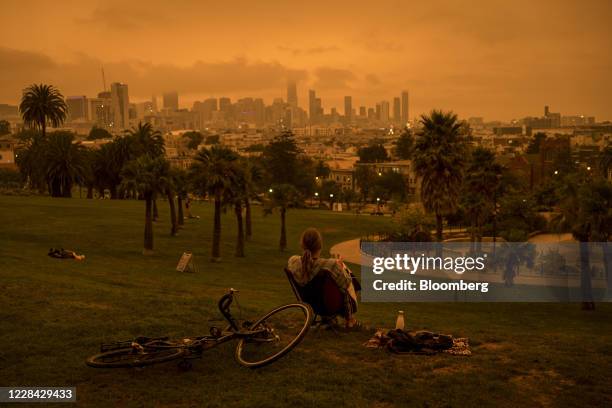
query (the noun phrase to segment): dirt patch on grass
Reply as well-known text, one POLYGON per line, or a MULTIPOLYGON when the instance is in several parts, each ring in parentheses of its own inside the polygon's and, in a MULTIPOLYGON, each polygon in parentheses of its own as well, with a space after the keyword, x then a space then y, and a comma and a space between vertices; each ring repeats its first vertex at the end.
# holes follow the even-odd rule
POLYGON ((501 351, 508 350, 513 348, 513 346, 507 343, 499 342, 490 342, 486 343, 482 343, 475 347, 475 348, 484 350, 489 351, 501 351))
POLYGON ((432 371, 434 375, 449 375, 459 373, 466 373, 474 370, 474 365, 470 364, 459 364, 455 365, 451 365, 438 367, 433 367, 432 371))
POLYGON ((560 374, 554 370, 539 370, 531 369, 526 374, 516 376, 511 378, 510 382, 517 386, 519 390, 532 398, 544 407, 554 406, 554 395, 556 395, 565 387, 570 387, 576 384, 571 380, 562 378, 560 374))
POLYGON ((57 303, 63 306, 67 306, 82 309, 108 310, 112 308, 112 306, 108 304, 94 302, 76 301, 61 301, 57 303))

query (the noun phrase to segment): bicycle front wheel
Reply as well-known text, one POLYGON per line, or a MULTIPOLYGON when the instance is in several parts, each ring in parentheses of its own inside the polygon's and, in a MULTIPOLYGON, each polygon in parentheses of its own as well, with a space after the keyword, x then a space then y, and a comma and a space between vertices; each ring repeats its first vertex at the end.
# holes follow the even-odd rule
POLYGON ((87 359, 86 364, 91 367, 98 368, 119 368, 142 367, 165 362, 177 359, 185 354, 185 350, 181 348, 149 349, 140 352, 136 352, 132 347, 110 351, 93 356, 87 359))
POLYGON ((306 335, 312 323, 314 315, 310 306, 303 303, 295 303, 281 306, 269 312, 258 320, 249 329, 261 333, 240 339, 235 354, 237 361, 244 366, 251 368, 257 368, 272 363, 292 350, 306 335))

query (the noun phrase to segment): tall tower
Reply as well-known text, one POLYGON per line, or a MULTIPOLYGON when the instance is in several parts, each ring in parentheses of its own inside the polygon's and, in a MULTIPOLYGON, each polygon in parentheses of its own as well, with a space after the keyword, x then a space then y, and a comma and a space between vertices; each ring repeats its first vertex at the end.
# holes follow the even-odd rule
POLYGON ((111 102, 113 122, 113 128, 118 129, 125 129, 129 127, 129 106, 128 85, 121 83, 111 83, 111 102))
POLYGON ((352 97, 350 96, 345 96, 344 99, 344 114, 345 122, 349 125, 352 121, 352 97))
POLYGON ((313 124, 317 122, 318 114, 319 114, 317 105, 317 101, 316 94, 314 90, 309 90, 309 115, 310 123, 313 124))
POLYGON ((164 108, 168 108, 174 111, 178 110, 179 106, 178 99, 178 92, 174 91, 170 92, 167 92, 163 94, 163 106, 164 108))
POLYGON ((401 94, 401 124, 402 126, 406 126, 408 122, 409 118, 409 95, 408 91, 403 91, 401 94))
POLYGON ((297 90, 297 86, 295 81, 289 81, 287 85, 287 101, 288 105, 292 108, 297 108, 298 104, 297 90))
POLYGON ((393 119, 394 123, 398 124, 402 123, 401 110, 401 101, 400 97, 394 97, 393 102, 393 119))

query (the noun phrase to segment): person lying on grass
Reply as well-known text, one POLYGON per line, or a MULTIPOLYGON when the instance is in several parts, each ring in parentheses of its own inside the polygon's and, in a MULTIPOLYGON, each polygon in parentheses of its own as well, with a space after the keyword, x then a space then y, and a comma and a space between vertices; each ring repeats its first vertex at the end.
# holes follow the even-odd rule
MULTIPOLYGON (((303 233, 301 237, 301 247, 304 253, 300 256, 296 254, 288 259, 288 268, 297 284, 302 287, 307 285, 321 270, 325 270, 329 272, 343 297, 344 305, 341 315, 346 321, 346 329, 358 329, 362 325, 353 317, 357 310, 357 298, 355 288, 353 281, 355 279, 350 271, 340 259, 320 257, 322 246, 322 237, 318 230, 314 228, 308 228, 303 233)), ((329 294, 323 293, 323 297, 329 294)))

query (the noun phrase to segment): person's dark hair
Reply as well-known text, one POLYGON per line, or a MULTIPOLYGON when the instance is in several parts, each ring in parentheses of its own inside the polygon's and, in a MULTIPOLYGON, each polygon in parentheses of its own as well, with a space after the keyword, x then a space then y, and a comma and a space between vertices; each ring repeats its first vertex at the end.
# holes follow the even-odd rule
POLYGON ((307 275, 310 271, 313 265, 313 254, 321 250, 322 246, 322 237, 318 230, 314 228, 307 228, 303 233, 301 237, 301 245, 303 252, 301 259, 302 267, 302 271, 307 275))

